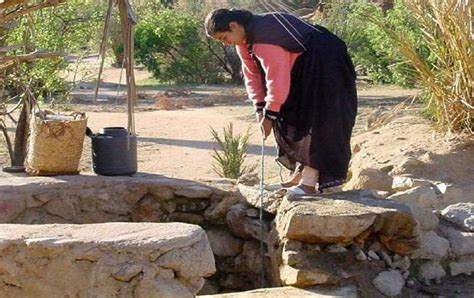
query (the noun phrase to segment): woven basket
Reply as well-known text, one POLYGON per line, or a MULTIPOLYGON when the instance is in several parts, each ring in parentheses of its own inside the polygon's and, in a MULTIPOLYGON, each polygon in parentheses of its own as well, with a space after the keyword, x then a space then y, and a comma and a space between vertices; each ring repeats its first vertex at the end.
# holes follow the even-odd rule
POLYGON ((27 157, 25 163, 26 170, 29 175, 36 176, 70 175, 79 173, 79 164, 82 153, 85 134, 87 123, 87 117, 85 113, 72 113, 68 115, 57 115, 49 111, 42 111, 35 114, 32 118, 30 124, 30 132, 27 157))

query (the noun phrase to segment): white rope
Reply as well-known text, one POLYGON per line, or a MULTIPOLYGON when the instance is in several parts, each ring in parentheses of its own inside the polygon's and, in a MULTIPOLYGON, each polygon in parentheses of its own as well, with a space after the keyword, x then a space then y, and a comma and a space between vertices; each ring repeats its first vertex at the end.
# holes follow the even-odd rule
MULTIPOLYGON (((271 5, 271 1, 269 0, 268 1, 267 5, 278 15, 282 17, 284 21, 286 21, 287 24, 301 37, 302 37, 302 35, 288 20, 282 13, 277 11, 274 6, 271 5)), ((292 13, 284 8, 283 10, 289 14, 293 15, 292 13)))
MULTIPOLYGON (((271 15, 277 20, 277 21, 291 36, 304 50, 305 51, 307 50, 303 43, 295 36, 281 20, 277 17, 278 13, 274 14, 271 15)), ((266 2, 265 0, 261 0, 261 3, 267 11, 271 12, 272 7, 271 6, 269 11, 268 7, 266 2)), ((284 18, 282 19, 286 19, 284 15, 280 15, 284 18)))
POLYGON ((261 277, 261 287, 263 288, 265 285, 265 255, 264 242, 265 228, 263 218, 263 209, 264 187, 264 170, 265 162, 264 164, 265 154, 265 139, 263 135, 262 136, 261 158, 260 181, 259 185, 260 193, 260 201, 259 220, 261 228, 260 239, 260 244, 261 262, 262 266, 261 277))
MULTIPOLYGON (((298 35, 302 36, 300 32, 289 22, 285 15, 277 11, 277 7, 276 7, 271 4, 271 0, 260 0, 260 4, 264 7, 264 9, 268 12, 274 11, 276 13, 273 15, 286 31, 297 41, 299 45, 303 47, 306 52, 306 48, 300 40, 296 38, 292 32, 275 16, 279 15, 285 22, 289 24, 292 28, 298 35)), ((281 3, 277 0, 275 4, 279 6, 279 8, 283 8, 283 10, 287 13, 296 17, 298 21, 299 21, 306 26, 313 30, 318 31, 316 32, 321 32, 320 30, 303 20, 302 20, 297 16, 281 3)))

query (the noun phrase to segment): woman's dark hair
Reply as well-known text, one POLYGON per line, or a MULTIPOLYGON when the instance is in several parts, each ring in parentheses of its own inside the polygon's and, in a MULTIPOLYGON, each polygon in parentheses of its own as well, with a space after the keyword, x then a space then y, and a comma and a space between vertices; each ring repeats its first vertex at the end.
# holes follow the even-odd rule
POLYGON ((205 25, 206 35, 210 36, 215 33, 219 32, 223 32, 230 31, 229 24, 231 22, 236 22, 241 25, 245 27, 253 15, 250 11, 237 9, 218 9, 209 13, 205 21, 205 25))

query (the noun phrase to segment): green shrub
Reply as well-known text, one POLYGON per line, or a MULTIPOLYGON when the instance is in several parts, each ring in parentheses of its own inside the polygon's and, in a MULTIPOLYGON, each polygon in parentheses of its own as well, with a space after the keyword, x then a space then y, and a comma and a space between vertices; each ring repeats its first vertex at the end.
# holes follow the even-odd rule
POLYGON ((213 83, 222 82, 224 79, 223 75, 207 47, 205 39, 202 35, 202 24, 201 20, 186 12, 169 9, 163 9, 155 14, 147 16, 137 24, 135 34, 136 57, 138 62, 143 64, 152 74, 155 78, 163 82, 188 83, 213 83))
POLYGON ((222 138, 211 126, 211 131, 213 139, 217 142, 218 149, 214 149, 213 159, 217 162, 213 166, 214 170, 219 176, 229 178, 236 179, 248 171, 243 165, 245 161, 249 138, 249 131, 242 135, 240 134, 235 135, 233 129, 232 123, 230 123, 228 127, 223 129, 223 134, 222 138))
POLYGON ((429 57, 429 52, 421 37, 422 33, 419 25, 412 17, 405 6, 395 3, 394 8, 383 13, 380 7, 366 1, 361 0, 350 2, 338 2, 334 1, 328 6, 323 18, 315 19, 315 22, 322 24, 342 38, 346 43, 359 74, 367 76, 370 81, 377 83, 391 83, 409 87, 414 86, 419 78, 413 68, 404 57, 394 50, 390 40, 382 29, 371 22, 367 22, 367 18, 362 15, 368 13, 381 19, 395 27, 405 32, 407 38, 414 42, 425 57, 429 57))

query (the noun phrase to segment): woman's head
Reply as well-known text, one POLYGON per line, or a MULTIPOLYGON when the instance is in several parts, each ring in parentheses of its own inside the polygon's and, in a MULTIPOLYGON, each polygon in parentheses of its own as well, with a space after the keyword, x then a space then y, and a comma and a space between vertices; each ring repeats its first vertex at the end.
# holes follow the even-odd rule
POLYGON ((226 44, 243 44, 246 40, 245 27, 252 17, 252 13, 246 10, 240 10, 218 9, 209 13, 205 21, 205 28, 207 35, 226 44))

